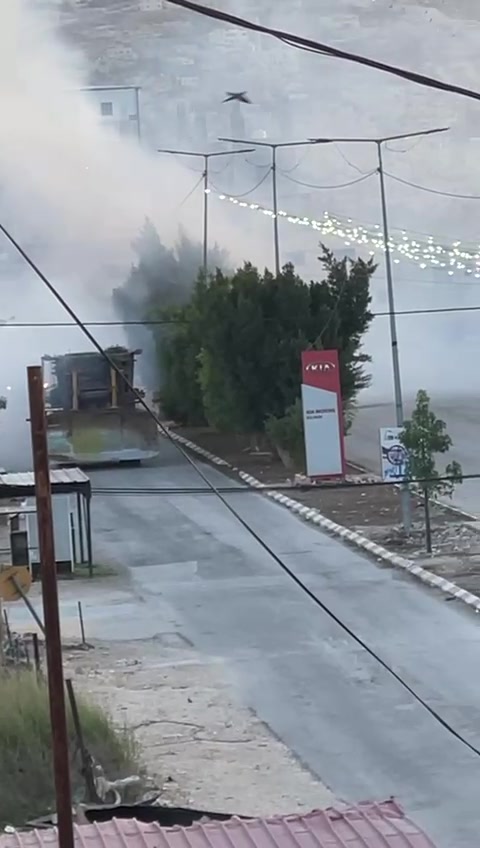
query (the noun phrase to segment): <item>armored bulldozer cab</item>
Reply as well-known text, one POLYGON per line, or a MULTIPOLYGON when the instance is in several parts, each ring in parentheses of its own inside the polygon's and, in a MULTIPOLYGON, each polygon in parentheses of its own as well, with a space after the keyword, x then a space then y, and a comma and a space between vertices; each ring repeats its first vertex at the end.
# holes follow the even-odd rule
POLYGON ((132 390, 134 383, 135 358, 142 351, 131 351, 122 347, 116 347, 106 350, 109 356, 127 380, 125 381, 98 352, 76 353, 43 358, 43 365, 50 459, 58 463, 84 465, 124 462, 138 462, 155 457, 158 452, 158 429, 156 423, 143 408, 139 407, 136 395, 132 390))

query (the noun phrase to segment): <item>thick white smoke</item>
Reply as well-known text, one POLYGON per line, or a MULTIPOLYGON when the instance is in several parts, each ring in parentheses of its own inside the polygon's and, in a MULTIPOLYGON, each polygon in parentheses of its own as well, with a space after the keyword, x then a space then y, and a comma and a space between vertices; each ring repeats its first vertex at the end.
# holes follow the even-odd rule
MULTIPOLYGON (((147 216, 155 223, 165 244, 174 243, 180 225, 196 239, 200 234, 202 194, 197 192, 190 204, 180 204, 198 177, 173 159, 161 158, 154 150, 148 151, 101 125, 91 103, 79 90, 89 82, 88 69, 81 53, 62 42, 50 17, 39 13, 33 0, 10 0, 0 5, 0 100, 4 109, 0 127, 0 216, 85 321, 112 319, 111 289, 123 283, 132 260, 131 245, 147 216)), ((0 327, 0 393, 9 395, 8 411, 0 413, 0 465, 25 468, 29 463, 25 366, 39 362, 42 355, 89 348, 78 330, 0 327)), ((0 236, 0 320, 14 318, 16 322, 55 321, 69 320, 40 282, 0 236)), ((216 239, 241 259, 241 244, 222 213, 212 219, 216 239)), ((119 327, 95 331, 101 343, 121 343, 123 338, 119 327)))
MULTIPOLYGON (((265 124, 270 133, 284 138, 381 136, 446 126, 452 128, 446 135, 392 142, 384 150, 384 170, 408 181, 452 193, 480 195, 480 105, 455 95, 435 91, 353 64, 295 50, 265 37, 257 44, 257 63, 242 70, 241 87, 249 88, 253 97, 258 90, 254 76, 276 92, 265 102, 265 124)), ((334 46, 478 90, 476 63, 480 33, 480 12, 473 3, 453 0, 298 0, 293 17, 291 5, 272 0, 258 5, 252 13, 257 19, 334 46)), ((318 190, 294 184, 293 180, 326 186, 354 180, 378 165, 374 145, 326 145, 288 157, 282 153, 279 164, 279 202, 289 214, 321 218, 325 209, 358 223, 382 223, 378 180, 375 176, 355 186, 336 190, 318 190)), ((402 376, 406 395, 424 387, 435 393, 480 389, 476 370, 479 311, 398 316, 402 376)), ((463 200, 424 192, 386 178, 391 232, 401 239, 401 230, 413 231, 411 237, 426 240, 430 233, 448 245, 457 240, 473 245, 478 244, 478 200, 463 200)), ((397 311, 480 306, 480 280, 459 270, 452 276, 422 268, 408 261, 394 266, 397 311)), ((365 345, 372 357, 373 394, 390 399, 393 390, 388 316, 376 319, 365 345)), ((320 274, 316 263, 318 235, 306 228, 285 223, 281 225, 283 248, 305 253, 310 274, 320 274)), ((379 269, 373 281, 374 311, 387 311, 383 254, 377 254, 379 269)), ((216 6, 241 13, 234 0, 225 0, 216 6)), ((326 239, 328 244, 340 251, 344 242, 326 239)), ((368 248, 357 246, 357 254, 368 259, 368 248)))

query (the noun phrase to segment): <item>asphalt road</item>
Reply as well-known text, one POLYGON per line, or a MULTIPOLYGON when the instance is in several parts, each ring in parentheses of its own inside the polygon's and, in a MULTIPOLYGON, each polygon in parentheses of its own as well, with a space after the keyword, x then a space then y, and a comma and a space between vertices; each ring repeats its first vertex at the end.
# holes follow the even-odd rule
MULTIPOLYGON (((395 795, 444 848, 476 845, 480 823, 480 759, 436 722, 375 660, 302 592, 213 495, 95 495, 93 511, 97 560, 130 565, 134 585, 145 603, 145 616, 158 615, 158 631, 171 629, 174 621, 183 638, 206 656, 225 659, 239 696, 338 797, 354 801, 395 795)), ((438 712, 472 743, 480 747, 480 627, 475 615, 393 570, 382 567, 303 522, 258 494, 227 495, 242 516, 325 604, 402 675, 438 712)), ((158 468, 102 470, 91 474, 94 487, 198 486, 200 481, 169 444, 158 468)), ((202 466, 213 481, 227 482, 216 470, 202 466)), ((118 621, 121 633, 128 637, 129 621, 118 621)))
MULTIPOLYGON (((454 442, 446 460, 455 459, 461 463, 464 474, 479 474, 479 480, 468 480, 458 487, 452 500, 453 504, 475 515, 480 516, 480 397, 473 399, 464 395, 436 396, 432 394, 431 406, 436 415, 443 419, 447 425, 447 431, 454 442)), ((395 425, 395 410, 392 402, 380 403, 366 402, 359 407, 350 435, 347 439, 347 455, 350 460, 361 464, 378 473, 380 468, 379 427, 395 425)), ((413 401, 410 397, 405 403, 405 413, 407 417, 411 412, 413 401)), ((440 461, 437 466, 442 467, 440 461)))

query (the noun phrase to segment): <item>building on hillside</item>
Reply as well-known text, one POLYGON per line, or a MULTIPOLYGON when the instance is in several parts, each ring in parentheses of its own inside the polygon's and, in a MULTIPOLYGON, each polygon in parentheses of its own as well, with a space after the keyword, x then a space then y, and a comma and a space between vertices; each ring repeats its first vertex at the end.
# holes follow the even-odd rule
POLYGON ((105 124, 113 128, 124 136, 141 138, 140 91, 138 86, 121 85, 113 86, 92 86, 82 89, 93 106, 99 119, 105 124))

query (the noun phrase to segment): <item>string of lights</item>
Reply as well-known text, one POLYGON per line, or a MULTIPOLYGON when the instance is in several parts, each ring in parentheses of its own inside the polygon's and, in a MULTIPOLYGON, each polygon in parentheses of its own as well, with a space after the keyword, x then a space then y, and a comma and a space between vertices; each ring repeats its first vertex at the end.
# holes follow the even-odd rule
MULTIPOLYGON (((480 245, 472 246, 463 245, 460 240, 447 244, 442 244, 436 241, 434 236, 428 236, 426 240, 419 240, 411 238, 406 231, 399 231, 399 236, 390 235, 389 246, 395 264, 408 260, 415 262, 420 269, 435 268, 445 269, 452 277, 457 269, 480 279, 480 245)), ((385 252, 386 247, 379 224, 367 225, 356 223, 350 218, 342 218, 325 211, 320 219, 294 215, 279 209, 278 216, 291 224, 306 228, 310 228, 324 237, 335 237, 341 239, 345 246, 360 245, 369 248, 369 255, 373 257, 378 252, 385 252)), ((273 218, 274 211, 267 206, 242 200, 231 195, 219 194, 218 199, 273 218)))

